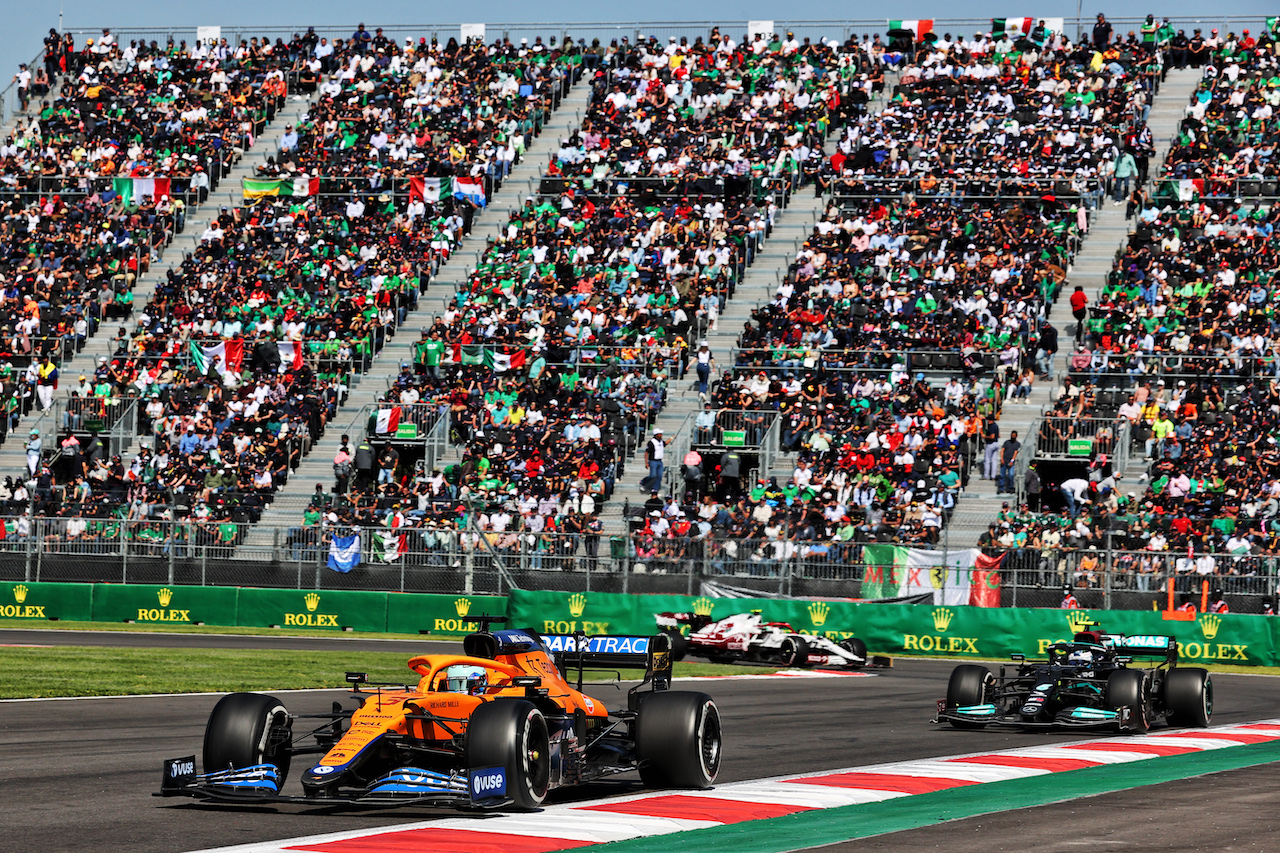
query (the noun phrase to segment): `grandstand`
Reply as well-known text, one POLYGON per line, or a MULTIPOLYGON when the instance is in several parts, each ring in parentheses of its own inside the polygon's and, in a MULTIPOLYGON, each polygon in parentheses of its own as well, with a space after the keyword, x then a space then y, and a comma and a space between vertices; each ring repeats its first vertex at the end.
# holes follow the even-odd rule
POLYGON ((145 32, 76 43, 50 63, 50 90, 11 114, 2 135, 5 351, 0 495, 9 516, 0 570, 19 578, 98 579, 102 571, 76 555, 112 555, 110 578, 444 590, 507 588, 691 589, 696 578, 720 576, 759 591, 853 594, 868 543, 1007 553, 1006 596, 1049 606, 1064 582, 1096 604, 1120 607, 1166 582, 1210 576, 1247 609, 1273 591, 1274 517, 1270 260, 1275 54, 1272 42, 1221 41, 1201 69, 1165 43, 1076 41, 1051 27, 1018 34, 971 27, 883 33, 855 22, 811 29, 775 22, 743 37, 737 27, 537 28, 469 41, 438 28, 240 34, 208 45, 145 32), (321 571, 331 538, 359 532, 364 566, 348 575, 321 571), (1088 301, 1078 330, 1072 315, 1077 284, 1088 301), (1179 516, 1153 521, 1173 491, 1179 516))

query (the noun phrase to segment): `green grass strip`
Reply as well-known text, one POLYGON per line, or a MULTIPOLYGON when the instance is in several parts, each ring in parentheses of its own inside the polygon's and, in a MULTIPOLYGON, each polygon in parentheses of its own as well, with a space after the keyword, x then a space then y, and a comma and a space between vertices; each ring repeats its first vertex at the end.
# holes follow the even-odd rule
POLYGON ((973 785, 870 803, 803 812, 782 817, 745 822, 669 835, 653 836, 592 846, 592 853, 665 853, 675 849, 697 850, 701 853, 781 853, 929 826, 948 821, 1078 799, 1083 797, 1164 783, 1218 772, 1280 761, 1280 741, 1228 747, 1201 752, 1047 774, 1042 776, 973 785))

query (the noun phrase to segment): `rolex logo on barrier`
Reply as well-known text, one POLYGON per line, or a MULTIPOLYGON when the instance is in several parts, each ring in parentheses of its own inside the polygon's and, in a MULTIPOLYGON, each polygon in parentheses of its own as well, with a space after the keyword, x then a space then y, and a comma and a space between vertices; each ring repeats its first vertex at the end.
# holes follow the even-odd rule
POLYGON ((570 615, 575 618, 581 617, 585 610, 587 602, 586 594, 576 593, 569 597, 568 602, 570 615))
POLYGON ((830 606, 823 602, 812 602, 807 609, 813 625, 818 628, 824 624, 830 612, 830 606))
POLYGON ((1086 631, 1093 624, 1087 612, 1078 610, 1069 612, 1066 616, 1072 635, 1086 631))
POLYGON ((165 587, 156 591, 159 608, 138 608, 136 616, 136 622, 164 622, 173 623, 193 621, 188 609, 170 609, 169 605, 173 602, 174 592, 169 588, 165 587))
POLYGON ((1221 618, 1215 615, 1204 615, 1199 621, 1200 628, 1205 639, 1211 639, 1215 638, 1221 625, 1221 618))
POLYGON ((598 622, 586 620, 579 622, 579 618, 585 613, 589 597, 583 593, 574 593, 567 598, 568 609, 571 619, 567 620, 548 619, 543 622, 542 633, 553 634, 570 634, 580 630, 589 635, 609 634, 609 623, 602 621, 598 622))
POLYGON ((319 627, 336 628, 340 627, 337 614, 316 613, 321 601, 321 597, 318 593, 312 592, 303 596, 303 603, 307 612, 289 613, 284 614, 284 627, 319 627))
POLYGON ((694 614, 700 616, 710 616, 714 609, 715 604, 710 598, 704 597, 699 597, 692 602, 692 606, 694 614))
POLYGON ((30 605, 24 604, 31 590, 24 584, 18 584, 11 588, 16 604, 8 604, 0 605, 0 617, 11 618, 47 618, 44 609, 44 605, 30 605))
POLYGON ((433 631, 441 633, 467 633, 479 630, 480 624, 466 620, 472 605, 471 599, 462 597, 455 600, 453 604, 457 618, 435 618, 433 625, 433 631))
POLYGON ((950 629, 956 613, 953 609, 946 607, 939 607, 932 610, 932 624, 938 634, 903 634, 903 650, 927 653, 968 654, 979 655, 978 637, 946 636, 940 635, 950 629))

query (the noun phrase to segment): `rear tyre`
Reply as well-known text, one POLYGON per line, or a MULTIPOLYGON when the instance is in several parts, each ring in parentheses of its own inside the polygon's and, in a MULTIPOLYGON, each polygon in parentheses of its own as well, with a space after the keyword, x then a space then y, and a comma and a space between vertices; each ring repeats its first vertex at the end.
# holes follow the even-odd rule
POLYGON ((861 658, 865 661, 868 659, 866 645, 862 640, 855 638, 850 638, 840 642, 839 645, 852 654, 861 658))
POLYGON ((1109 710, 1116 710, 1127 705, 1131 710, 1130 729, 1139 732, 1145 732, 1150 728, 1149 697, 1149 680, 1146 674, 1135 670, 1117 670, 1109 675, 1106 690, 1106 703, 1109 710))
POLYGON ((676 628, 665 628, 664 633, 669 637, 672 660, 676 662, 684 660, 689 650, 689 641, 676 628))
POLYGON ((279 770, 279 784, 282 789, 290 767, 291 726, 287 710, 279 700, 272 696, 255 693, 232 693, 220 699, 211 712, 206 728, 203 745, 203 765, 205 773, 272 763, 279 770))
MULTIPOLYGON (((948 710, 977 705, 986 704, 994 678, 989 669, 978 665, 967 664, 955 667, 950 677, 947 690, 946 706, 948 710)), ((979 729, 985 727, 985 723, 957 720, 948 720, 953 727, 961 729, 979 729)))
POLYGON ((709 788, 718 775, 722 752, 721 724, 717 706, 708 694, 689 692, 661 692, 651 694, 641 707, 636 724, 637 755, 641 779, 648 787, 709 788))
POLYGON ((1211 679, 1208 672, 1201 668, 1176 668, 1167 673, 1165 681, 1165 703, 1167 710, 1167 721, 1170 726, 1181 727, 1205 727, 1209 725, 1213 707, 1213 691, 1211 679))
POLYGON ((479 705, 468 722, 464 758, 467 769, 478 769, 495 766, 504 768, 507 781, 507 794, 516 809, 529 810, 539 808, 548 793, 550 777, 550 747, 547 723, 541 712, 530 702, 522 700, 500 699, 479 705))
POLYGON ((803 667, 807 665, 809 654, 809 645, 802 637, 790 636, 783 640, 780 649, 781 658, 784 664, 791 667, 803 667))

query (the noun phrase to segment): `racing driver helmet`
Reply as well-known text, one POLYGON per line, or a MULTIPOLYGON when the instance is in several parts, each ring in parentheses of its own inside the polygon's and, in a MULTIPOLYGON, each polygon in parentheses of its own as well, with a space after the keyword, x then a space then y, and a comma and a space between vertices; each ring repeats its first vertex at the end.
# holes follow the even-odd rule
POLYGON ((1087 649, 1076 648, 1071 651, 1067 659, 1067 664, 1072 665, 1079 666, 1083 668, 1091 668, 1094 662, 1094 655, 1092 651, 1087 649))
POLYGON ((487 678, 486 671, 481 667, 470 665, 459 664, 448 667, 444 673, 443 690, 447 692, 455 692, 476 695, 482 693, 487 685, 487 678))

